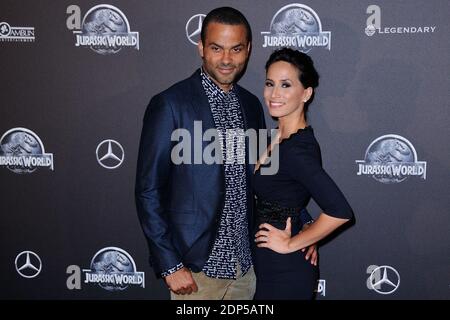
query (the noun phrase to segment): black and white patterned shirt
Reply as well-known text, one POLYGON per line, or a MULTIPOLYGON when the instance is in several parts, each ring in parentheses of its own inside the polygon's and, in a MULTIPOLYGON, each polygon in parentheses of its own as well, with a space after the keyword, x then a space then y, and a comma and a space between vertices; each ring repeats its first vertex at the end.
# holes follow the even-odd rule
POLYGON ((228 279, 236 279, 237 265, 239 263, 243 275, 249 270, 252 264, 249 240, 247 214, 247 185, 246 176, 244 122, 240 104, 234 86, 229 92, 225 92, 214 83, 202 69, 201 75, 203 87, 207 95, 216 128, 221 141, 225 179, 225 198, 223 210, 221 214, 218 231, 212 251, 203 269, 204 273, 210 277, 228 279))
MULTIPOLYGON (((248 230, 247 209, 247 185, 246 176, 244 122, 240 104, 234 86, 229 92, 225 92, 214 83, 201 68, 202 85, 206 93, 211 110, 215 126, 218 131, 219 141, 222 148, 223 163, 225 176, 225 198, 223 210, 221 214, 218 230, 211 254, 203 268, 203 272, 209 277, 225 279, 236 279, 238 262, 243 275, 251 268, 252 264, 248 230)), ((184 264, 181 263, 162 273, 163 278, 182 268, 184 264)))

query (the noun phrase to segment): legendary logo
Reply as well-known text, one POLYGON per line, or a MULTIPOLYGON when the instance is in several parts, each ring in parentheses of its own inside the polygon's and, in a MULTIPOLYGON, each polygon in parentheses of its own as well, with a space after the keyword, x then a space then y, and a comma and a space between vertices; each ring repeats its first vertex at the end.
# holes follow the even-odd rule
POLYGON ((377 33, 380 34, 413 34, 420 33, 418 34, 427 33, 432 33, 436 31, 436 26, 389 26, 381 27, 381 8, 377 5, 369 5, 367 8, 366 13, 370 15, 367 19, 366 23, 365 32, 367 36, 372 36, 377 33))
POLYGON ((123 163, 124 159, 124 150, 120 144, 120 143, 114 140, 108 139, 103 141, 97 146, 96 151, 96 157, 99 164, 103 167, 107 169, 114 169, 118 167, 123 163))
POLYGON ((302 4, 290 4, 280 9, 273 17, 270 26, 270 31, 260 32, 264 37, 263 47, 292 47, 306 53, 313 47, 324 47, 331 50, 331 31, 322 31, 322 27, 320 19, 314 10, 307 6, 302 4))
POLYGON ((426 161, 417 161, 417 153, 412 143, 405 138, 398 135, 390 134, 379 137, 370 144, 366 151, 364 160, 356 160, 358 167, 357 175, 370 175, 376 180, 383 183, 389 184, 402 182, 410 176, 417 176, 426 180, 426 161))
POLYGON ((186 24, 185 31, 186 29, 186 36, 187 38, 192 44, 197 45, 197 44, 201 38, 201 31, 203 19, 204 19, 206 15, 204 14, 196 14, 189 19, 186 24))
POLYGON ((376 291, 377 293, 385 295, 390 294, 397 290, 400 284, 400 276, 396 269, 390 266, 385 265, 383 266, 379 266, 371 265, 367 270, 370 275, 367 281, 367 285, 368 289, 376 291), (369 271, 373 268, 372 272, 369 271))
POLYGON ((11 26, 6 22, 0 22, 0 41, 25 42, 35 42, 35 32, 34 27, 15 27, 11 26))
POLYGON ((91 262, 90 269, 83 269, 85 276, 84 283, 96 283, 105 290, 112 291, 119 291, 127 289, 131 285, 136 285, 145 288, 145 277, 144 272, 138 272, 134 260, 125 250, 115 247, 108 247, 102 249, 96 253, 91 262))
POLYGON ((121 10, 111 5, 103 4, 92 7, 86 14, 80 23, 81 12, 79 7, 75 5, 70 5, 66 12, 71 15, 67 19, 66 25, 68 29, 73 31, 76 36, 76 41, 75 46, 80 47, 89 47, 94 51, 102 55, 114 54, 118 52, 124 47, 134 48, 139 50, 139 32, 130 32, 130 26, 127 18, 121 10))
POLYGON ((13 128, 6 132, 0 139, 0 167, 5 166, 10 170, 16 173, 32 173, 39 167, 46 167, 54 171, 53 162, 53 154, 49 153, 45 153, 44 146, 39 137, 31 130, 23 128, 13 128))
POLYGON ((42 264, 41 260, 37 254, 31 251, 23 251, 16 256, 15 263, 16 270, 22 277, 29 278, 33 278, 37 276, 40 272, 42 268, 42 264))

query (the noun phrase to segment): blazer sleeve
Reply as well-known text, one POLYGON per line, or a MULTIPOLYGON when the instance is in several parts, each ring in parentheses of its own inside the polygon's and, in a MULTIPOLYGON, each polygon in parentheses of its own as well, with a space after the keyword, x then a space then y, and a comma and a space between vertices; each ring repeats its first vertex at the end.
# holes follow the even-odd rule
POLYGON ((313 199, 323 211, 326 214, 337 218, 350 219, 353 217, 353 212, 344 195, 335 183, 322 167, 320 157, 320 152, 318 157, 317 155, 316 148, 314 144, 307 142, 299 142, 291 149, 290 160, 290 175, 308 191, 313 199))
POLYGON ((166 214, 165 207, 168 186, 172 163, 170 157, 172 145, 171 136, 175 126, 171 105, 162 95, 156 95, 150 102, 145 113, 141 135, 140 142, 136 175, 135 198, 138 216, 148 244, 150 253, 150 263, 153 267, 156 274, 160 276, 161 272, 168 270, 181 262, 181 256, 174 246, 172 240, 172 236, 166 214))

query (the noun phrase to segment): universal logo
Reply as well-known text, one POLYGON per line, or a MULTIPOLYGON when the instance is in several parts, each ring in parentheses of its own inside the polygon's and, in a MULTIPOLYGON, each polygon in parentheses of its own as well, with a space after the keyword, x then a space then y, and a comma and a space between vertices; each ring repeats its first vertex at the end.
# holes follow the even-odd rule
MULTIPOLYGON (((134 260, 125 250, 115 247, 108 247, 102 249, 95 254, 91 261, 90 269, 83 269, 84 276, 84 283, 89 284, 97 284, 102 288, 108 291, 121 291, 126 289, 131 285, 133 285, 145 288, 145 276, 144 272, 138 272, 134 260)), ((71 290, 76 289, 81 289, 81 271, 79 266, 75 265, 69 265, 66 271, 70 275, 66 282, 67 288, 71 290)))
POLYGON ((130 32, 130 26, 127 18, 121 10, 113 6, 106 4, 102 4, 93 7, 87 12, 81 22, 81 11, 79 6, 75 5, 68 6, 66 12, 69 16, 66 21, 66 25, 69 30, 72 30, 76 37, 75 47, 89 47, 97 53, 104 55, 115 54, 125 47, 134 48, 139 50, 139 32, 130 32))
POLYGON ((35 32, 34 27, 15 27, 11 26, 6 22, 0 22, 0 42, 35 42, 35 32))
POLYGON ((315 291, 317 293, 324 297, 326 296, 326 280, 324 279, 318 279, 317 282, 317 287, 315 291))
POLYGON ((369 5, 367 8, 366 13, 370 15, 367 19, 366 25, 365 32, 367 36, 372 36, 377 33, 380 34, 413 34, 420 33, 418 34, 427 33, 434 33, 436 29, 436 26, 391 26, 381 27, 381 8, 377 5, 369 5))
POLYGON ((367 175, 371 176, 378 181, 387 184, 399 183, 405 180, 410 176, 417 176, 426 180, 426 161, 417 161, 417 153, 412 143, 405 138, 398 135, 388 134, 375 139, 369 146, 366 151, 364 160, 356 160, 358 167, 357 175, 367 175))
POLYGON ((4 134, 0 139, 0 167, 6 167, 13 172, 20 174, 33 172, 40 167, 49 168, 50 170, 54 170, 52 153, 45 153, 44 146, 40 138, 32 131, 28 129, 19 127, 11 129, 4 134))
POLYGON ((312 47, 324 47, 331 51, 331 31, 322 31, 322 27, 320 19, 314 10, 305 5, 295 3, 283 7, 274 15, 270 24, 270 31, 260 32, 264 37, 263 47, 292 47, 306 53, 310 51, 312 47))

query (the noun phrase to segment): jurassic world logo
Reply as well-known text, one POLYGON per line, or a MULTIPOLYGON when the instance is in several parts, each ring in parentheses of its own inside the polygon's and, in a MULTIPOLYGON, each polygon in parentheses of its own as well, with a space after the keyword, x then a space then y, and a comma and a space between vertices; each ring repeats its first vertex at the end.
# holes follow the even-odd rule
POLYGON ((39 137, 31 130, 24 128, 14 128, 7 131, 0 139, 0 167, 6 167, 14 173, 23 174, 34 172, 37 168, 44 167, 54 170, 53 163, 53 153, 45 153, 44 146, 39 137))
POLYGON ((139 51, 139 32, 130 32, 130 26, 127 18, 121 10, 111 5, 103 4, 92 7, 86 14, 81 22, 81 11, 78 6, 72 5, 67 8, 67 13, 70 14, 66 23, 68 29, 73 31, 76 37, 75 47, 89 47, 94 51, 102 55, 115 54, 125 47, 135 48, 139 51))
POLYGON ((136 285, 145 288, 145 279, 144 272, 138 272, 134 260, 125 250, 115 247, 108 247, 102 249, 96 253, 91 262, 90 269, 83 269, 85 276, 84 283, 95 283, 104 289, 110 291, 119 291, 127 289, 131 285, 136 285))
POLYGON ((371 176, 378 181, 387 184, 399 183, 405 180, 410 176, 417 176, 426 180, 426 161, 417 161, 417 154, 415 149, 411 142, 398 135, 390 134, 379 137, 370 144, 366 151, 364 160, 356 160, 358 167, 357 175, 367 175, 371 176))
POLYGON ((331 31, 322 31, 322 27, 320 19, 314 10, 305 5, 295 3, 283 7, 274 15, 270 24, 270 31, 261 32, 264 38, 263 47, 291 47, 303 52, 307 53, 314 47, 324 47, 331 51, 331 31))

